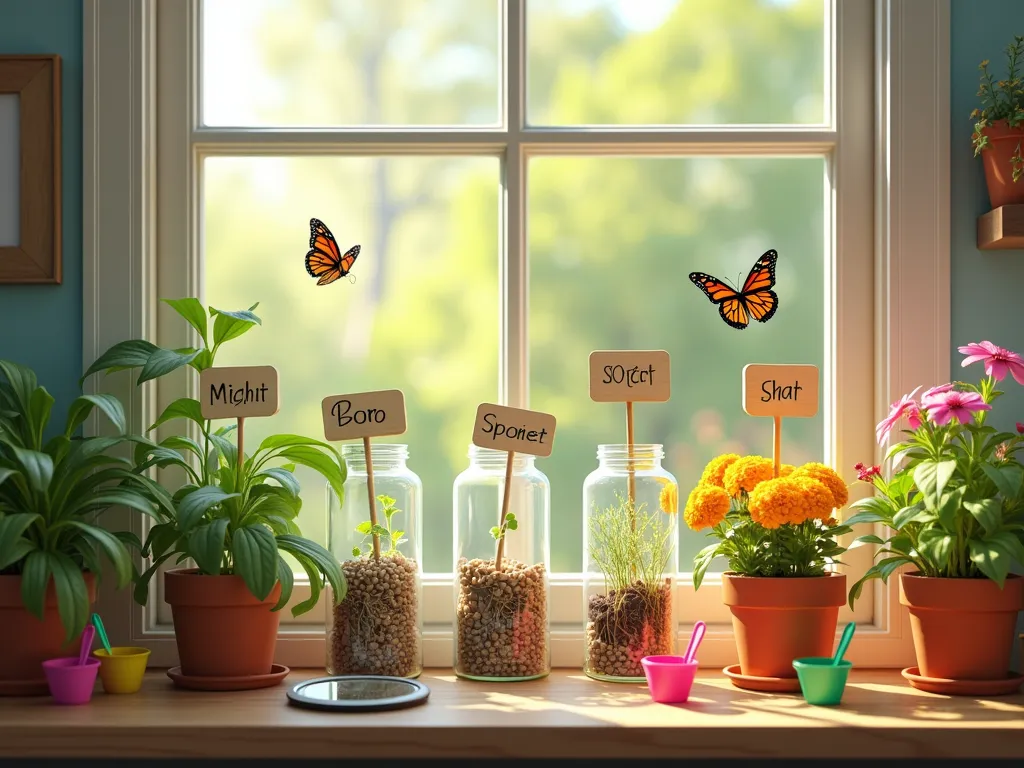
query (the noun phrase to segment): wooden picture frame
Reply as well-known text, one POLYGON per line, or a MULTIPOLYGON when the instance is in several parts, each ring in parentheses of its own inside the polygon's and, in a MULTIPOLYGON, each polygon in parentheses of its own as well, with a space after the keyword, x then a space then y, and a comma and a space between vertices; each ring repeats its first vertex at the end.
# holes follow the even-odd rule
MULTIPOLYGON (((3 241, 10 239, 0 230, 0 284, 60 284, 62 263, 61 198, 61 64, 59 55, 0 55, 0 95, 14 95, 17 99, 17 244, 3 241)), ((10 213, 13 206, 4 201, 6 182, 0 177, 0 204, 10 213)), ((0 174, 11 164, 0 160, 0 174)), ((0 141, 8 133, 0 123, 0 141)), ((10 148, 0 147, 0 152, 10 156, 10 148)), ((15 172, 9 166, 5 172, 15 172)))

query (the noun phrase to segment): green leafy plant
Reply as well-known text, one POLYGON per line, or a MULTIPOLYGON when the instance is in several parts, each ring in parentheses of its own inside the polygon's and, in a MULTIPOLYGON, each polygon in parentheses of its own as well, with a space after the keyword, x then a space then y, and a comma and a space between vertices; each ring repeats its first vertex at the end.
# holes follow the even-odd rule
MULTIPOLYGON (((148 431, 177 419, 195 424, 200 439, 175 434, 156 443, 148 440, 135 451, 136 470, 176 467, 185 473, 186 482, 172 493, 155 484, 149 488, 158 507, 158 523, 151 528, 141 552, 153 562, 137 581, 135 601, 146 604, 149 581, 163 563, 174 556, 179 564, 191 558, 203 575, 236 574, 242 578, 253 595, 263 600, 280 581, 282 595, 273 610, 280 610, 290 599, 293 587, 293 573, 282 553, 290 554, 309 576, 311 596, 291 609, 296 616, 313 609, 325 584, 330 583, 336 603, 343 600, 347 586, 338 562, 324 547, 303 537, 295 520, 301 508, 300 485, 294 474, 295 465, 310 467, 325 478, 339 498, 343 498, 347 466, 336 450, 326 442, 287 433, 266 437, 253 453, 241 455, 231 438, 235 425, 215 427, 203 417, 199 400, 183 397, 169 404, 148 431)), ((198 373, 213 366, 220 347, 262 323, 252 310, 224 311, 209 307, 209 314, 196 298, 164 300, 193 327, 202 341, 199 348, 164 349, 142 339, 116 343, 89 367, 85 375, 140 368, 137 385, 188 366, 198 373)))
MULTIPOLYGON (((1005 78, 997 81, 989 71, 989 60, 980 62, 981 80, 977 95, 981 98, 982 108, 972 110, 971 117, 976 122, 972 140, 976 158, 991 143, 984 129, 1003 119, 1010 128, 1018 128, 1024 121, 1024 79, 1020 70, 1021 59, 1024 54, 1024 36, 1016 35, 1005 50, 1007 61, 1007 73, 1005 78)), ((1019 140, 1011 160, 1013 181, 1017 182, 1024 171, 1024 159, 1021 152, 1021 143, 1019 140)))
POLYGON ((589 548, 590 557, 604 576, 606 587, 620 597, 626 594, 627 589, 638 584, 653 596, 662 589, 664 575, 671 555, 671 527, 666 525, 661 513, 647 514, 645 504, 636 505, 634 501, 617 494, 617 504, 595 511, 589 521, 589 548))
POLYGON ((363 543, 363 549, 357 546, 352 549, 353 556, 358 557, 365 553, 373 550, 372 542, 374 538, 383 539, 388 545, 388 549, 380 553, 387 557, 396 555, 400 544, 405 543, 404 531, 398 530, 392 530, 391 525, 393 516, 401 511, 395 506, 396 500, 385 495, 379 495, 375 498, 381 505, 386 525, 373 525, 371 521, 365 521, 359 524, 355 530, 368 538, 363 543))
POLYGON ((515 531, 518 527, 518 523, 515 514, 510 512, 505 515, 501 526, 493 526, 490 530, 491 537, 498 541, 503 539, 509 530, 515 531))
POLYGON ((927 390, 917 399, 917 390, 895 402, 877 429, 879 441, 884 443, 897 423, 906 418, 912 428, 903 432, 907 437, 890 448, 885 459, 893 466, 887 481, 880 466, 857 465, 860 480, 873 483, 877 493, 852 505, 860 511, 846 523, 882 523, 892 532, 886 539, 874 534, 860 536, 854 545, 879 544, 875 557, 881 557, 849 591, 851 607, 868 580, 886 580, 903 565, 910 565, 924 576, 946 578, 988 578, 1002 587, 1014 564, 1024 564, 1024 469, 1018 456, 1024 441, 1024 424, 1017 424, 1017 434, 999 430, 985 423, 993 402, 1003 394, 996 386, 1010 371, 1018 382, 1024 383, 1024 359, 1012 352, 985 341, 960 347, 967 363, 984 362, 987 375, 977 385, 956 381, 927 390))
POLYGON ((59 614, 69 642, 83 630, 91 612, 84 572, 100 576, 103 557, 112 564, 118 588, 126 587, 134 575, 129 547, 142 549, 138 538, 130 532, 110 532, 99 525, 99 519, 111 506, 125 506, 148 515, 157 514, 150 492, 158 489, 149 478, 135 472, 131 461, 115 452, 140 439, 126 434, 125 412, 116 397, 105 394, 80 396, 70 404, 63 432, 45 440, 54 400, 30 368, 0 359, 0 574, 21 576, 21 594, 26 609, 42 620, 47 586, 53 580, 59 614), (120 434, 83 438, 75 434, 94 410, 104 415, 120 434))

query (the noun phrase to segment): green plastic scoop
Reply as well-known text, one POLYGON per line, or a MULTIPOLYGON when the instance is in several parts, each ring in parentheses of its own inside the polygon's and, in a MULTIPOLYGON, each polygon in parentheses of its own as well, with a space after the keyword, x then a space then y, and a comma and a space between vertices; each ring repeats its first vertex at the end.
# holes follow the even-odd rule
POLYGON ((112 650, 102 621, 100 617, 97 613, 92 613, 91 618, 91 622, 95 628, 101 642, 108 655, 112 655, 112 650))
POLYGON ((856 626, 854 622, 849 622, 845 628, 832 661, 832 666, 839 666, 854 634, 856 626))

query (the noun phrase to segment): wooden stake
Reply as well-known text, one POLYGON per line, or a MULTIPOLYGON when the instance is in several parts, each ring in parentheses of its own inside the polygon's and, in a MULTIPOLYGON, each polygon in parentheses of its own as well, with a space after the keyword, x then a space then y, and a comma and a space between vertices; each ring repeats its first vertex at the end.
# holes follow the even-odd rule
MULTIPOLYGON (((244 469, 244 416, 237 418, 236 436, 237 442, 237 473, 236 484, 240 486, 244 469)), ((238 491, 238 487, 234 490, 238 491)))
POLYGON ((375 502, 375 494, 371 453, 370 437, 363 437, 363 442, 367 474, 367 483, 369 510, 374 556, 375 562, 380 560, 380 543, 379 536, 372 529, 376 528, 377 524, 377 516, 375 502))
POLYGON ((495 570, 500 572, 504 551, 504 542, 505 538, 503 528, 509 507, 515 451, 508 451, 505 475, 505 481, 500 515, 498 524, 499 532, 495 561, 495 570))
POLYGON ((777 414, 774 418, 774 433, 773 450, 774 472, 774 477, 779 477, 781 468, 781 446, 782 424, 782 417, 777 414))
POLYGON ((635 516, 636 480, 635 476, 634 455, 634 432, 633 403, 627 400, 626 405, 627 429, 627 447, 628 467, 627 471, 628 493, 628 500, 630 505, 631 515, 631 529, 635 530, 636 521, 635 516))

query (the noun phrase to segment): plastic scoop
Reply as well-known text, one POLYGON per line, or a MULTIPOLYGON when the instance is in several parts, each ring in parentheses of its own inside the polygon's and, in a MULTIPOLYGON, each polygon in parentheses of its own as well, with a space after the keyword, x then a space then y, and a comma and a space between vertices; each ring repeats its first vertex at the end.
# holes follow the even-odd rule
POLYGON ((838 667, 842 661, 844 655, 847 650, 855 631, 856 626, 854 622, 849 622, 845 628, 832 661, 832 666, 838 667))
POLYGON ((689 642, 683 657, 683 663, 689 664, 693 662, 706 631, 706 624, 702 621, 697 621, 694 626, 689 642))
POLYGON ((108 655, 112 655, 112 649, 101 618, 97 613, 92 613, 91 617, 91 621, 102 644, 108 655))
POLYGON ((96 632, 95 628, 91 624, 86 626, 82 634, 80 650, 77 662, 78 666, 84 666, 88 662, 96 632))

